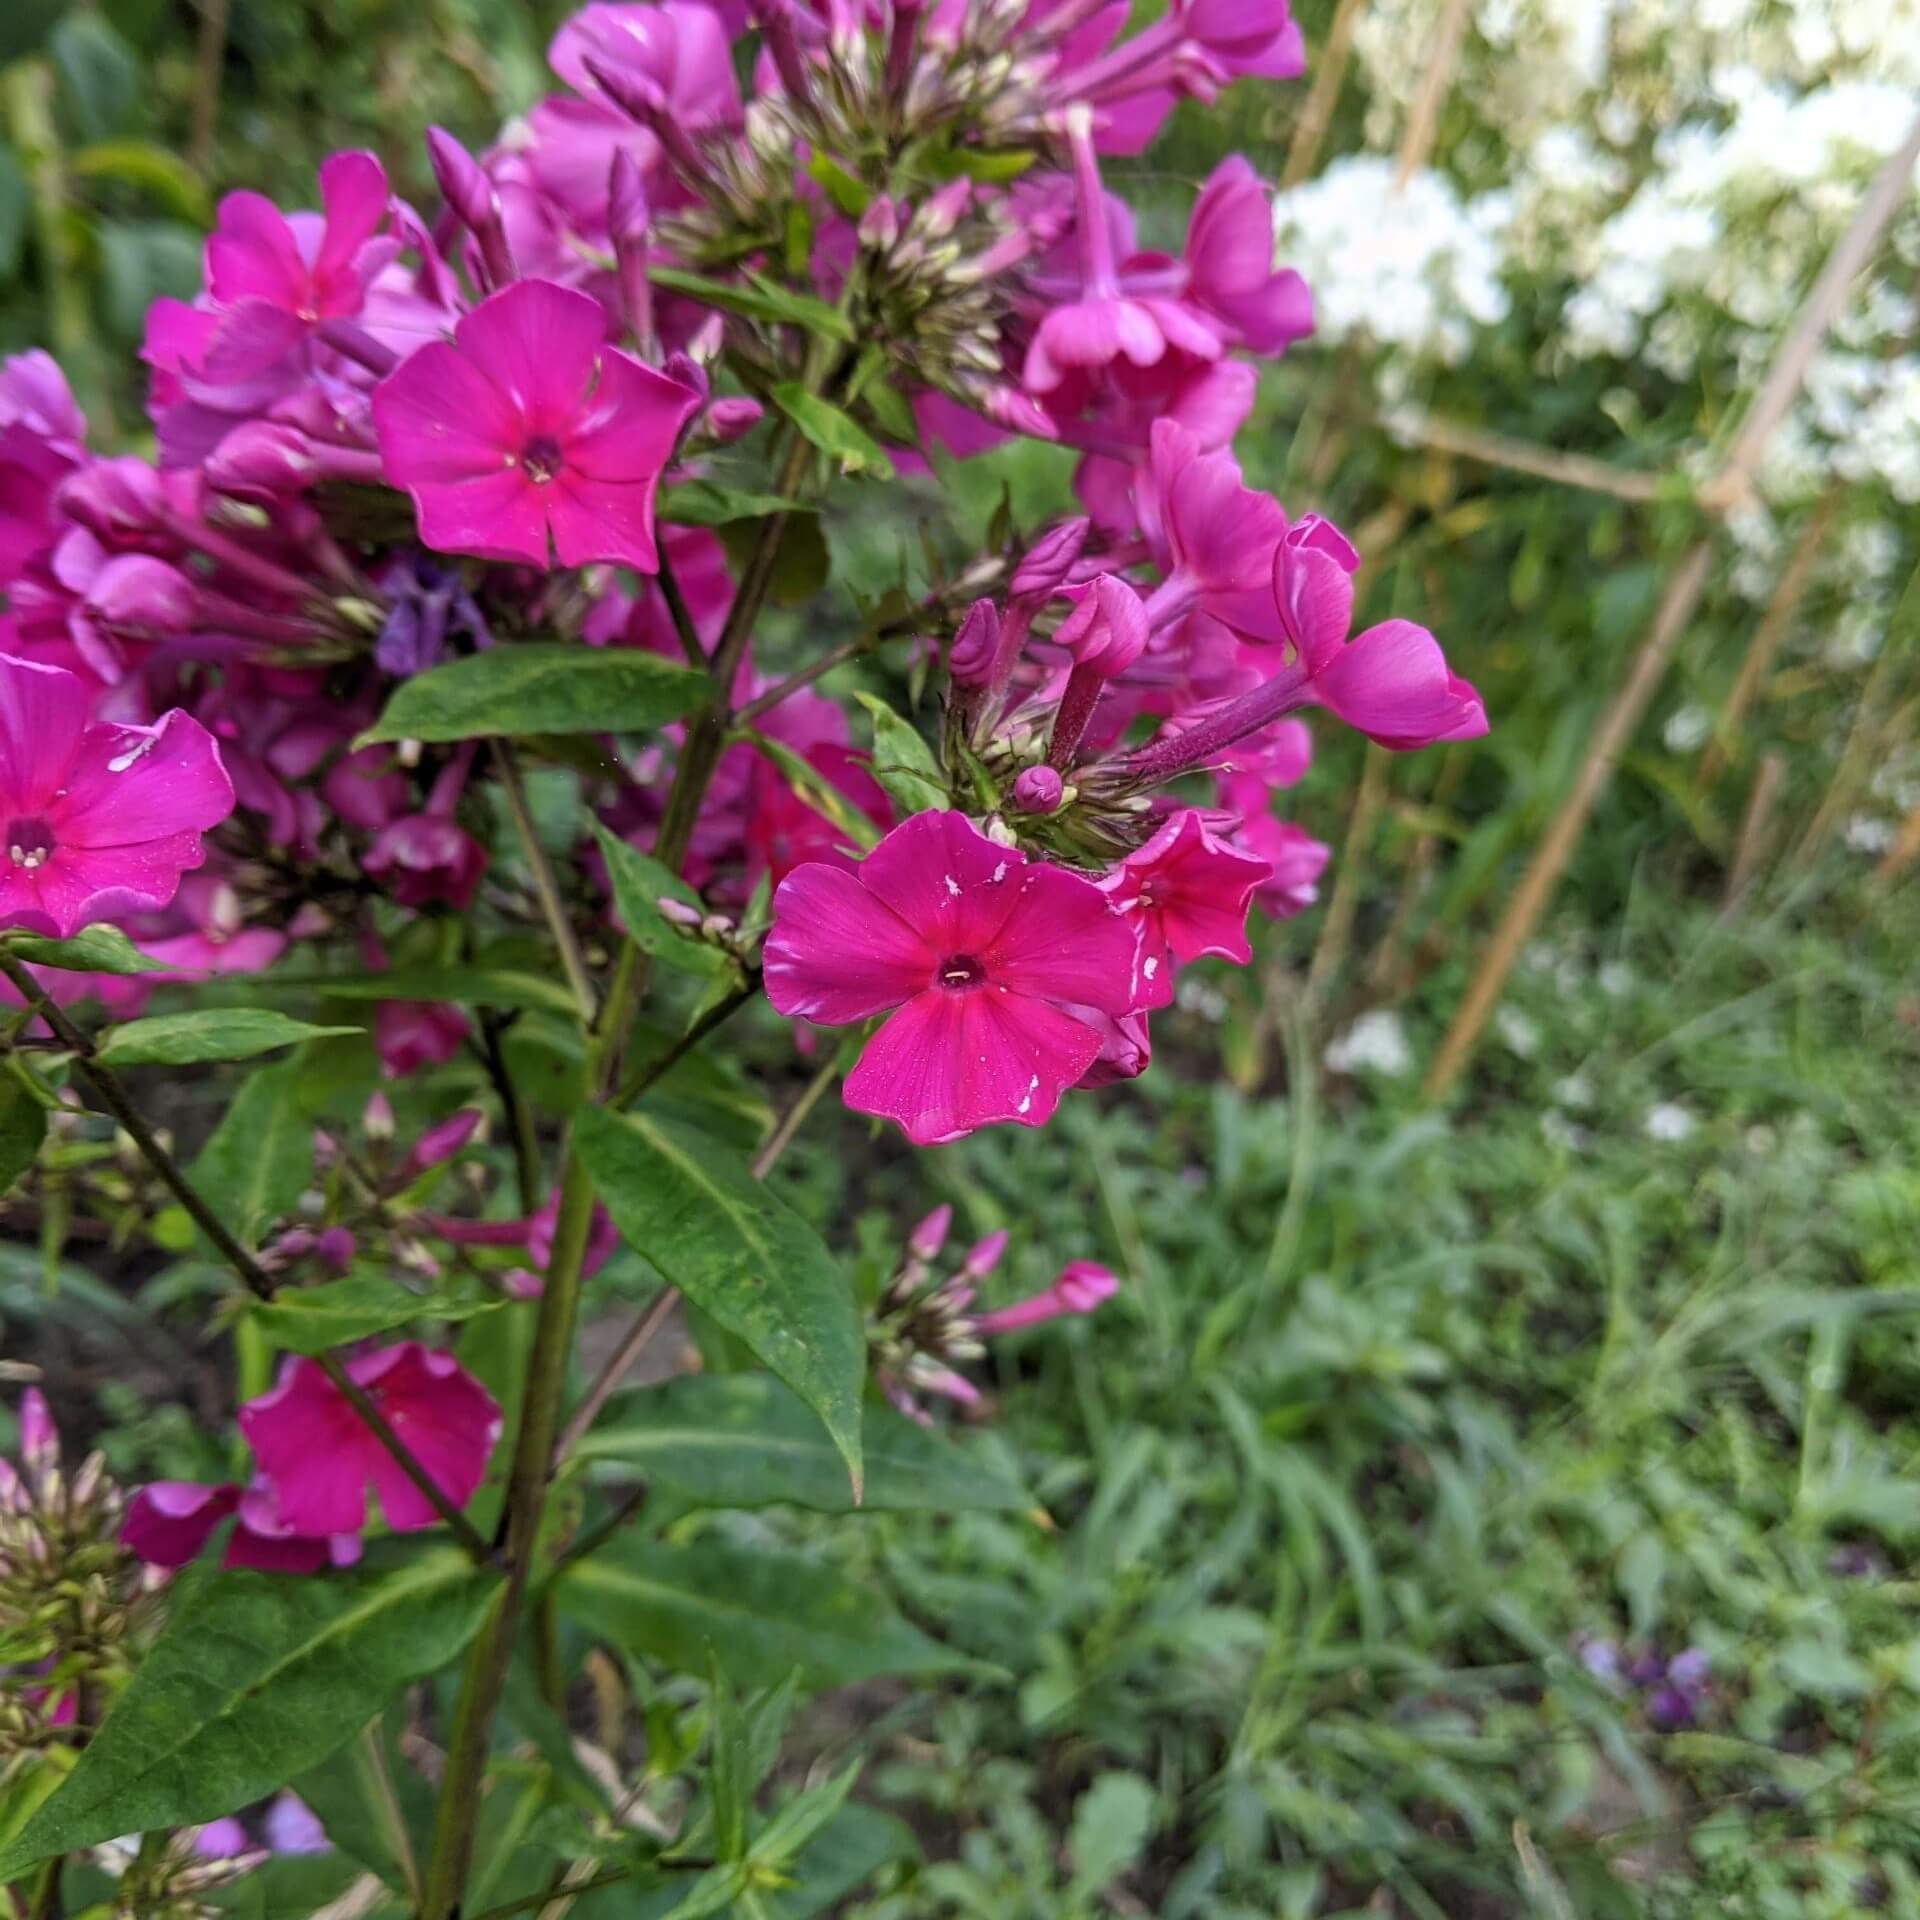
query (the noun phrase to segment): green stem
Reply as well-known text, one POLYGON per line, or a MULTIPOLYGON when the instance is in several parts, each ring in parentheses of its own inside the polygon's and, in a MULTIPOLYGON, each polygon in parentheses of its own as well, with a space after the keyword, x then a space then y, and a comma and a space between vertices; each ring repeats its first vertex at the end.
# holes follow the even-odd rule
POLYGON ((556 945, 568 984, 576 1002, 582 1023, 591 1025, 596 1009, 593 985, 547 855, 537 836, 516 757, 506 739, 494 742, 494 758, 513 824, 534 883, 535 890, 556 945))
MULTIPOLYGON (((115 1073, 95 1058, 92 1041, 50 999, 20 962, 0 949, 0 970, 74 1056, 74 1069, 133 1142, 145 1161, 249 1289, 262 1301, 272 1300, 276 1282, 235 1236, 190 1181, 127 1096, 115 1073)), ((322 1354, 316 1363, 468 1552, 479 1562, 489 1558, 487 1545, 471 1522, 434 1482, 367 1393, 332 1354, 322 1354)))
POLYGON ((503 1048, 503 1024, 494 1011, 479 1009, 483 1061, 509 1125, 518 1193, 523 1213, 532 1214, 538 1207, 542 1198, 537 1134, 532 1110, 513 1078, 503 1048))

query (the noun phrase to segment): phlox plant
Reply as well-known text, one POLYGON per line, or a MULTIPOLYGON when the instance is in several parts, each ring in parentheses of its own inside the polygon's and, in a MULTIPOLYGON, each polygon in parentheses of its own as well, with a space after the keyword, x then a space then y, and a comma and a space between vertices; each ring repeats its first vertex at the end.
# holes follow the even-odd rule
POLYGON ((559 90, 479 155, 435 131, 436 209, 408 205, 369 152, 327 157, 310 211, 236 191, 220 204, 197 299, 154 306, 144 340, 154 459, 95 451, 58 367, 30 352, 0 372, 0 968, 10 1009, 0 1101, 5 1180, 111 1121, 133 1178, 69 1173, 60 1202, 222 1276, 210 1330, 232 1337, 237 1413, 203 1478, 115 1487, 97 1457, 70 1471, 43 1403, 22 1407, 23 1461, 0 1476, 0 1867, 20 1913, 190 1915, 243 1875, 269 1911, 321 1857, 353 1908, 440 1920, 543 1908, 680 1915, 820 1912, 911 1845, 850 1795, 858 1768, 761 1794, 802 1689, 954 1663, 878 1594, 712 1515, 730 1508, 1032 1507, 964 1443, 983 1342, 1098 1308, 1125 1279, 1075 1259, 1044 1292, 987 1306, 1005 1232, 952 1256, 944 1205, 907 1230, 889 1272, 855 1279, 763 1177, 826 1095, 917 1149, 1050 1120, 1062 1101, 1143 1073, 1180 969, 1250 959, 1247 921, 1309 904, 1327 851, 1275 808, 1307 766, 1309 708, 1398 751, 1482 733, 1486 715, 1428 632, 1401 618, 1353 632, 1358 552, 1334 526, 1248 488, 1232 451, 1262 358, 1310 331, 1308 289, 1274 262, 1267 192, 1239 158, 1201 185, 1179 256, 1142 252, 1101 163, 1145 148, 1175 101, 1302 66, 1285 0, 1182 0, 1130 37, 1119 0, 668 0, 584 8, 553 41, 559 90), (901 586, 853 614, 826 581, 821 523, 1011 435, 1077 449, 1077 517, 994 530, 978 552, 936 529, 901 586), (188 1162, 150 1110, 173 1070, 236 1061, 222 1121, 188 1162), (611 1355, 578 1352, 582 1312, 617 1261, 657 1289, 611 1355), (753 1008, 807 1083, 776 1123, 730 1044, 753 1008), (629 1369, 681 1304, 706 1365, 630 1390, 629 1369), (826 680, 864 661, 859 727, 826 680))

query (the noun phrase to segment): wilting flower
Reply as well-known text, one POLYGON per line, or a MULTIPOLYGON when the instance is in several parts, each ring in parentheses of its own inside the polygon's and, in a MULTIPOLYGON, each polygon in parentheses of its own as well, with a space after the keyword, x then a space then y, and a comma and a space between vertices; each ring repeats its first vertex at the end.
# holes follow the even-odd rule
POLYGON ((199 866, 204 856, 201 835, 231 814, 235 794, 212 738, 197 721, 175 709, 151 727, 89 722, 90 700, 76 675, 0 654, 0 923, 66 938, 90 922, 170 902, 185 870, 199 866))
POLYGON ((796 868, 778 888, 765 956, 766 991, 779 1012, 830 1026, 890 1013, 844 1084, 849 1107, 896 1119, 916 1145, 939 1144, 1000 1120, 1039 1126, 1100 1054, 1102 1033, 1070 1008, 1082 1006, 1117 1017, 1138 1005, 1136 933, 1088 879, 995 843, 958 812, 927 812, 898 826, 851 872, 813 862, 796 868))
MULTIPOLYGON (((289 1361, 274 1389, 240 1409, 240 1426, 272 1488, 280 1521, 304 1536, 357 1533, 366 1522, 366 1492, 371 1484, 390 1529, 409 1532, 435 1523, 435 1510, 316 1362, 303 1358, 289 1361)), ((346 1363, 349 1377, 365 1391, 448 1501, 463 1506, 479 1485, 500 1429, 501 1413, 491 1394, 449 1354, 408 1342, 366 1353, 346 1363)))
POLYGON ((1233 848, 1210 831, 1198 810, 1181 810, 1100 883, 1114 905, 1140 933, 1140 1006, 1150 1008, 1170 1004, 1174 967, 1213 954, 1246 965, 1252 957, 1244 930, 1248 901, 1272 876, 1270 863, 1233 848))
POLYGON ((424 543, 432 548, 547 567, 551 550, 564 567, 611 561, 651 573, 658 565, 652 510, 658 481, 699 395, 606 342, 606 312, 588 295, 545 281, 520 281, 495 293, 457 322, 453 343, 431 342, 413 354, 374 390, 373 417, 387 478, 413 495, 424 543))

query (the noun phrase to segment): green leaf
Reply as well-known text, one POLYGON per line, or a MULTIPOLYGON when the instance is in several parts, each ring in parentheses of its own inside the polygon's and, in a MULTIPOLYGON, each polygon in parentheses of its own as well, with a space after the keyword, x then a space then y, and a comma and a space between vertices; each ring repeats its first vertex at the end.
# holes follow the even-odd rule
POLYGON ((255 1245, 262 1227, 294 1209, 312 1174, 311 1130, 296 1096, 296 1061, 253 1073, 243 1084, 191 1169, 192 1184, 208 1199, 229 1229, 246 1244, 255 1245))
POLYGON ((660 495, 655 518, 667 523, 711 528, 768 517, 776 513, 816 513, 817 507, 778 495, 731 488, 709 480, 699 479, 672 486, 660 495))
POLYGON ((30 964, 65 970, 131 976, 172 971, 167 965, 140 952, 117 927, 96 924, 63 941, 16 932, 6 935, 7 950, 15 957, 30 964))
POLYGON ((880 1601, 869 1585, 854 1582, 826 1564, 777 1548, 705 1539, 685 1547, 629 1537, 571 1566, 556 1583, 556 1597, 567 1613, 625 1649, 654 1657, 683 1672, 699 1672, 712 1656, 738 1686, 774 1686, 796 1669, 810 1686, 840 1685, 882 1674, 933 1674, 967 1669, 971 1663, 923 1634, 880 1601))
POLYGON ((1108 1771, 1096 1778, 1076 1802, 1067 1846, 1074 1870, 1071 1904, 1080 1907, 1135 1864, 1150 1835, 1154 1821, 1155 1795, 1149 1783, 1135 1774, 1108 1771))
POLYGON ((860 1400, 866 1336, 847 1281, 813 1227, 753 1177, 746 1163, 706 1136, 645 1114, 616 1115, 591 1107, 576 1122, 578 1146, 596 1189, 623 1236, 693 1303, 742 1340, 819 1415, 850 1471, 856 1502, 862 1478, 860 1400))
POLYGON ((65 10, 66 0, 8 0, 7 6, 0 10, 0 64, 6 64, 37 49, 51 28, 65 10))
POLYGON ((182 159, 165 148, 144 140, 125 139, 100 142, 81 149, 70 156, 67 163, 71 175, 79 179, 106 180, 132 185, 179 220, 204 226, 211 223, 212 209, 205 183, 182 159))
POLYGON ((356 1273, 317 1286, 278 1288, 271 1301, 251 1306, 250 1315, 283 1349, 309 1356, 418 1321, 461 1322, 505 1305, 503 1297, 474 1288, 421 1295, 379 1273, 356 1273))
POLYGON ((862 691, 856 697, 871 717, 874 726, 873 773, 876 780, 906 815, 951 805, 947 784, 930 747, 916 729, 877 696, 862 691))
MULTIPOLYGON (((612 1398, 573 1456, 668 1486, 690 1504, 720 1508, 756 1508, 784 1503, 827 1513, 855 1512, 840 1458, 803 1402, 769 1375, 744 1373, 690 1375, 612 1398)), ((863 1408, 864 1511, 1030 1510, 1032 1496, 981 1459, 976 1448, 922 1428, 871 1401, 863 1408)))
POLYGON ((168 1623, 70 1775, 0 1859, 0 1882, 47 1857, 127 1834, 204 1823, 265 1796, 340 1748, 405 1685, 452 1662, 478 1630, 500 1582, 449 1543, 380 1542, 352 1572, 305 1577, 195 1565, 170 1590, 168 1623))
POLYGON ((809 391, 805 385, 795 380, 776 384, 770 391, 774 401, 814 446, 834 460, 842 473, 869 471, 880 481, 894 478, 893 465, 881 446, 844 412, 809 391))
POLYGON ((0 1195, 4 1195, 34 1164, 47 1131, 47 1111, 14 1072, 0 1072, 0 1195))
POLYGON ((808 332, 849 344, 855 337, 851 322, 831 305, 753 274, 745 276, 747 284, 719 281, 686 271, 649 264, 648 277, 657 287, 751 318, 774 323, 797 325, 808 332))
POLYGON ((591 824, 610 876, 618 919, 640 950, 677 970, 705 977, 730 969, 729 957, 715 946, 690 937, 667 920, 655 903, 664 896, 705 913, 699 895, 660 861, 625 842, 596 820, 591 824))
POLYGON ((399 685, 377 723, 358 738, 357 746, 409 739, 443 742, 502 735, 612 733, 647 730, 679 718, 700 704, 712 690, 705 674, 642 650, 561 643, 526 643, 492 648, 420 673, 399 685))
POLYGON ((405 1726, 404 1708, 396 1707, 361 1729, 357 1736, 316 1767, 302 1772, 291 1785, 319 1818, 331 1842, 398 1892, 417 1896, 421 1863, 429 1852, 434 1808, 433 1792, 423 1775, 404 1758, 396 1736, 405 1726))
POLYGON ((145 1065, 180 1066, 207 1062, 245 1059, 305 1040, 355 1034, 361 1029, 338 1026, 315 1026, 266 1008, 233 1007, 139 1019, 114 1028, 97 1050, 99 1060, 115 1068, 145 1065))
POLYGON ((32 189, 26 175, 9 149, 0 145, 0 280, 12 278, 17 271, 31 221, 32 211, 32 189))
POLYGON ((351 1000, 404 1000, 486 1006, 512 1010, 547 1010, 573 1016, 578 1009, 563 980, 515 968, 483 966, 456 967, 407 966, 380 973, 328 975, 276 975, 261 984, 276 993, 321 995, 351 1000))
POLYGON ((62 84, 62 94, 86 138, 98 141, 120 130, 130 115, 142 88, 138 61, 119 34, 95 14, 77 8, 67 14, 49 37, 49 50, 62 84))
POLYGON ((822 189, 840 212, 855 220, 859 219, 871 202, 871 194, 862 183, 826 153, 816 151, 806 164, 806 172, 822 189))
POLYGON ((879 844, 881 829, 788 744, 756 731, 748 730, 741 737, 777 768, 803 800, 832 823, 852 845, 867 849, 879 844))

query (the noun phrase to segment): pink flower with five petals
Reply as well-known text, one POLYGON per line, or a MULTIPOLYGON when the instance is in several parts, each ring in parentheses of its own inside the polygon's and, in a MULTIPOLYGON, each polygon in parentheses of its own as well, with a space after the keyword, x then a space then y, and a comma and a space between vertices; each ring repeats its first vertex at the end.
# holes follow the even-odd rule
POLYGON ((1137 1004, 1135 931, 1088 879, 995 843, 961 813, 930 811, 895 828, 853 871, 810 862, 796 868, 777 890, 764 967, 768 996, 781 1014, 839 1026, 889 1013, 845 1083, 850 1108, 895 1119, 916 1145, 940 1144, 1000 1121, 1038 1127, 1052 1115, 1061 1093, 1093 1067, 1106 1035, 1089 1017, 1125 1015, 1137 1004))
POLYGON ((373 392, 373 419, 387 479, 413 495, 423 542, 431 548, 546 567, 552 552, 564 567, 610 562, 651 574, 658 566, 653 510, 659 478, 701 396, 606 342, 606 312, 586 294, 545 281, 516 282, 491 296, 456 323, 453 343, 433 341, 410 356, 373 392))

